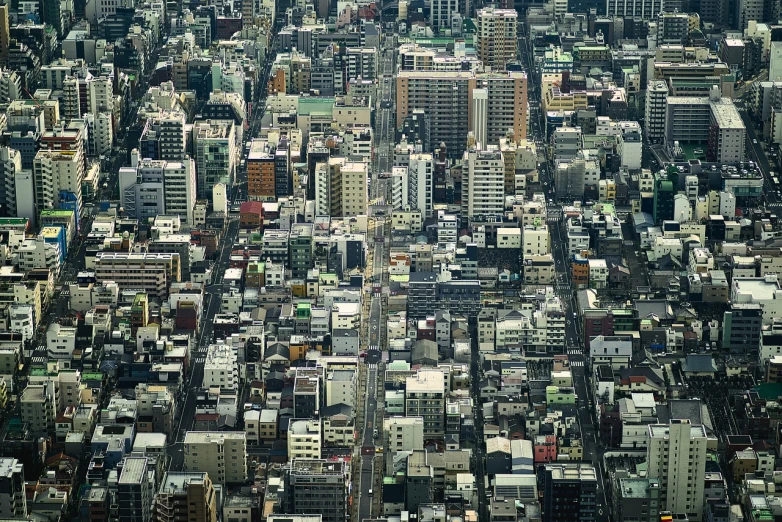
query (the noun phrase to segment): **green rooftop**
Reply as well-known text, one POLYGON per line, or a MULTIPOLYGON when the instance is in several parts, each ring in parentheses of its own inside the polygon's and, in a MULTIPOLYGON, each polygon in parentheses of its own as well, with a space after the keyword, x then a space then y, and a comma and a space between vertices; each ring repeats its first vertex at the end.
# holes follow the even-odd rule
POLYGON ((103 380, 104 377, 102 373, 96 372, 91 372, 87 373, 82 373, 82 381, 88 380, 91 381, 99 381, 103 380))
POLYGON ((298 107, 297 111, 299 115, 304 116, 310 115, 316 113, 323 113, 330 114, 333 112, 333 108, 336 98, 332 97, 300 97, 298 101, 298 107))
POLYGON ((296 313, 297 319, 308 319, 311 315, 311 303, 298 303, 297 306, 296 313))
POLYGON ((73 216, 73 211, 65 209, 48 209, 40 211, 41 218, 48 217, 69 217, 73 216))
POLYGON ((780 397, 782 397, 782 383, 761 383, 754 388, 759 394, 760 398, 770 400, 776 400, 780 397))

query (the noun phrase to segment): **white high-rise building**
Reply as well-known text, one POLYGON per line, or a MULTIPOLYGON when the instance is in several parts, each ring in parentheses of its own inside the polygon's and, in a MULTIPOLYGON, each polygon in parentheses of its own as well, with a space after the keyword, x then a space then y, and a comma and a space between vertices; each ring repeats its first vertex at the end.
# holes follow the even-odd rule
POLYGON ((407 206, 409 190, 408 187, 408 166, 393 166, 390 180, 391 190, 391 204, 394 209, 402 209, 407 206))
POLYGON ((84 157, 83 148, 76 151, 55 151, 39 150, 33 162, 33 169, 35 189, 35 200, 38 211, 55 208, 59 208, 60 192, 67 192, 73 194, 77 199, 79 208, 81 208, 81 193, 84 174, 84 157))
POLYGON ((534 222, 533 224, 525 225, 522 230, 522 248, 524 256, 542 256, 550 253, 549 231, 544 217, 540 222, 534 222))
POLYGON ((782 80, 782 42, 773 41, 770 43, 769 62, 769 74, 768 81, 778 81, 782 80))
POLYGON ((22 97, 22 92, 21 81, 18 73, 14 70, 0 69, 0 103, 9 103, 14 100, 21 99, 22 97))
POLYGON ((96 115, 102 112, 107 112, 112 113, 114 109, 113 87, 111 79, 107 77, 92 78, 88 82, 88 94, 89 112, 96 115))
POLYGON ((476 142, 484 146, 488 145, 488 139, 487 135, 488 125, 488 90, 485 88, 476 88, 473 92, 472 108, 473 112, 473 122, 471 131, 473 132, 476 142))
POLYGON ((704 498, 704 485, 707 443, 707 435, 703 425, 694 425, 688 420, 672 419, 668 425, 650 425, 648 429, 649 445, 647 451, 648 477, 659 479, 661 508, 672 512, 685 514, 692 521, 702 521, 704 498))
POLYGON ((315 189, 315 214, 318 216, 326 216, 330 215, 330 171, 329 164, 325 162, 321 162, 316 164, 314 175, 315 177, 314 183, 315 189))
POLYGON ((421 211, 425 218, 431 217, 433 213, 433 157, 431 153, 417 153, 411 155, 408 168, 408 205, 412 208, 421 211))
POLYGON ((462 193, 462 214, 470 218, 479 215, 498 215, 503 213, 504 207, 504 163, 501 152, 497 150, 480 150, 474 145, 464 152, 463 160, 465 167, 463 172, 462 193))
POLYGON ((392 417, 384 419, 384 435, 386 451, 392 455, 396 452, 403 451, 411 451, 423 449, 424 439, 424 419, 421 417, 392 417))
POLYGON ((115 14, 118 7, 134 7, 132 0, 116 0, 111 2, 107 2, 99 0, 87 0, 85 7, 85 17, 89 20, 90 24, 97 24, 99 20, 108 16, 115 14))
POLYGON ((237 389, 239 385, 237 354, 232 347, 226 344, 212 344, 208 347, 203 370, 204 374, 202 384, 203 388, 219 387, 225 389, 237 389))
POLYGON ((83 115, 83 119, 87 132, 88 141, 87 146, 88 155, 93 156, 110 155, 113 142, 113 122, 112 115, 107 112, 93 113, 89 112, 83 115))
POLYGON ((179 215, 182 221, 191 224, 193 223, 193 214, 196 198, 196 179, 194 161, 188 157, 183 161, 140 160, 135 167, 122 167, 119 173, 119 188, 122 199, 122 204, 126 212, 141 220, 152 218, 160 214, 179 215))

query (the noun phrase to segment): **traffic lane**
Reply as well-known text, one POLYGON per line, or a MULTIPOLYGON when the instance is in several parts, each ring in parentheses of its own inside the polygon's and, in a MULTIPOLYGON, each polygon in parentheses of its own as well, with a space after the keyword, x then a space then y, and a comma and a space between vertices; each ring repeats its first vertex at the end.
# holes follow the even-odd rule
MULTIPOLYGON (((372 464, 374 453, 368 456, 362 454, 362 469, 361 484, 359 496, 359 515, 361 520, 369 518, 371 509, 371 498, 369 494, 373 479, 372 473, 372 464)), ((375 395, 376 370, 372 369, 368 372, 367 383, 367 396, 364 420, 364 429, 362 446, 367 447, 373 446, 373 441, 372 437, 374 428, 373 424, 375 413, 375 408, 370 401, 369 398, 375 395)))
MULTIPOLYGON (((170 469, 177 471, 183 469, 183 442, 185 432, 191 428, 194 422, 196 393, 203 379, 204 362, 193 364, 190 371, 189 385, 185 389, 185 395, 182 408, 180 412, 180 420, 175 433, 176 441, 173 447, 174 451, 171 456, 171 462, 170 469)), ((220 299, 210 299, 206 307, 206 314, 199 327, 195 348, 196 352, 202 352, 211 341, 213 329, 213 320, 219 309, 220 299)), ((237 222, 233 221, 229 225, 223 248, 217 266, 227 265, 233 244, 238 234, 237 222)))
MULTIPOLYGON (((766 176, 772 169, 770 163, 765 153, 760 146, 760 141, 758 138, 755 127, 755 123, 747 110, 740 110, 739 113, 745 125, 748 142, 748 148, 753 154, 757 163, 759 163, 762 171, 766 176)), ((735 103, 741 107, 743 106, 743 101, 735 103)))

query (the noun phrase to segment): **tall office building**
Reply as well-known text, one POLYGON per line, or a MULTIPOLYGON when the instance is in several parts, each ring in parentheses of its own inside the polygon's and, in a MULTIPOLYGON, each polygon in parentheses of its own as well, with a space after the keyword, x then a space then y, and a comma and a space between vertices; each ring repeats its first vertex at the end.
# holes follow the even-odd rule
POLYGON ((768 81, 782 81, 782 41, 773 41, 770 43, 769 60, 769 72, 768 81))
POLYGON ((230 484, 242 484, 247 480, 248 474, 247 467, 246 432, 202 432, 190 431, 186 433, 184 444, 184 469, 188 471, 195 471, 206 472, 215 483, 223 485, 230 484))
POLYGON ((459 14, 459 0, 433 0, 430 2, 429 25, 434 33, 438 33, 446 29, 451 29, 454 18, 454 16, 459 14))
POLYGON ((333 217, 355 216, 365 214, 367 210, 368 187, 366 182, 368 174, 368 164, 363 162, 352 162, 343 157, 330 157, 327 163, 319 163, 315 169, 315 206, 317 215, 329 215, 333 217))
POLYGON ((33 164, 33 171, 36 207, 38 212, 42 210, 61 207, 61 201, 69 194, 73 195, 74 200, 78 202, 78 208, 81 209, 81 192, 84 173, 84 163, 82 155, 69 151, 51 151, 41 150, 36 154, 33 164))
MULTIPOLYGON (((0 213, 4 212, 11 216, 17 216, 17 187, 16 183, 17 179, 17 174, 22 172, 21 154, 16 150, 6 146, 0 146, 0 176, 2 176, 2 184, 0 184, 0 213)), ((28 199, 31 192, 28 192, 28 199)))
POLYGON ((649 445, 647 449, 648 477, 658 479, 660 486, 660 508, 671 512, 684 514, 692 521, 701 521, 703 516, 705 471, 706 461, 707 439, 705 428, 701 425, 694 425, 688 420, 672 419, 668 425, 649 425, 648 430, 649 445))
POLYGON ((0 63, 5 63, 6 59, 7 61, 10 39, 9 14, 10 4, 0 5, 0 63))
MULTIPOLYGON (((14 100, 18 100, 22 98, 22 94, 21 77, 17 71, 5 69, 0 69, 0 103, 9 104, 14 100)), ((0 6, 0 12, 2 12, 2 6, 0 6)), ((2 19, 0 19, 0 23, 2 23, 2 19)))
POLYGON ((764 15, 766 5, 773 2, 766 2, 763 0, 737 0, 735 4, 736 14, 734 21, 738 29, 742 31, 747 28, 750 21, 764 22, 766 19, 764 15))
POLYGON ((408 205, 412 208, 421 211, 425 219, 433 216, 433 157, 431 153, 418 153, 410 155, 408 170, 408 205))
POLYGON ((41 0, 42 12, 42 21, 55 29, 59 38, 63 38, 65 36, 63 30, 63 15, 61 2, 58 0, 41 0))
POLYGON ((142 132, 139 145, 140 158, 145 159, 172 161, 182 161, 187 153, 186 116, 183 112, 175 111, 164 111, 157 117, 148 119, 142 132))
POLYGON ((460 155, 464 148, 470 120, 470 103, 471 93, 475 86, 475 74, 464 71, 448 72, 426 71, 401 71, 397 76, 396 96, 397 122, 402 122, 417 109, 423 110, 428 118, 429 125, 430 143, 444 142, 451 153, 460 155))
POLYGON ((543 494, 542 518, 543 522, 591 522, 596 520, 597 480, 596 470, 591 463, 564 462, 546 464, 541 477, 543 494))
POLYGON ((248 197, 250 201, 275 201, 275 153, 273 145, 266 140, 260 139, 253 139, 250 148, 246 161, 248 181, 248 197))
POLYGON ((730 98, 722 97, 718 87, 712 87, 708 96, 683 96, 679 97, 669 96, 666 100, 665 133, 665 141, 667 145, 682 144, 705 144, 706 158, 710 161, 728 164, 744 161, 745 155, 746 129, 740 114, 730 98))
POLYGON ((57 123, 52 130, 42 133, 40 141, 40 148, 33 161, 33 170, 37 211, 52 208, 70 209, 79 214, 81 210, 82 200, 82 187, 86 162, 84 121, 71 121, 68 125, 57 123))
POLYGON ((465 149, 468 132, 473 128, 474 92, 475 88, 487 90, 486 116, 487 125, 485 146, 492 144, 496 145, 511 129, 516 140, 526 139, 527 109, 527 77, 525 73, 516 71, 500 73, 476 73, 469 71, 416 71, 406 70, 399 73, 396 80, 397 121, 402 122, 416 111, 422 111, 426 117, 430 144, 444 143, 450 157, 460 158, 465 149))
POLYGON ((24 468, 23 464, 14 458, 0 458, 0 518, 5 519, 25 519, 27 515, 27 511, 25 489, 24 468))
POLYGON ((657 14, 657 45, 686 45, 689 37, 689 24, 690 22, 688 13, 672 13, 666 12, 657 14))
POLYGON ((669 92, 667 82, 658 80, 649 80, 646 92, 645 115, 645 131, 647 139, 652 143, 661 143, 665 136, 666 100, 669 92))
POLYGON ((119 191, 123 207, 128 214, 146 222, 146 220, 160 214, 179 215, 183 222, 193 224, 193 211, 196 199, 196 171, 193 159, 188 157, 183 161, 173 161, 141 160, 133 167, 122 167, 119 173, 119 191))
POLYGON ((445 418, 444 414, 445 404, 445 393, 443 371, 434 369, 418 370, 416 375, 406 378, 405 395, 405 417, 422 417, 424 422, 423 433, 425 438, 433 438, 442 437, 445 432, 445 418))
POLYGON ((232 187, 235 176, 237 155, 234 122, 230 120, 217 120, 195 123, 193 130, 193 138, 195 150, 195 158, 197 174, 197 191, 199 199, 211 199, 213 186, 218 183, 224 183, 228 188, 232 187))
POLYGON ((478 56, 485 67, 490 67, 492 71, 504 71, 508 64, 517 60, 518 37, 517 32, 518 14, 515 9, 497 9, 493 7, 485 7, 477 12, 477 24, 476 45, 478 56))
POLYGON ((312 265, 313 251, 313 225, 309 223, 296 223, 291 226, 289 238, 290 252, 290 266, 293 279, 305 279, 312 265))
POLYGON ((154 521, 159 522, 217 522, 216 493, 208 474, 204 472, 167 472, 161 481, 160 488, 154 500, 154 521))
POLYGON ((504 161, 501 152, 497 149, 488 150, 479 148, 473 143, 465 153, 463 159, 462 200, 462 215, 471 218, 475 216, 500 215, 504 212, 504 161))
POLYGON ((95 258, 94 270, 97 283, 108 281, 116 282, 121 290, 132 289, 142 291, 153 297, 167 298, 169 289, 172 283, 182 281, 181 274, 181 260, 178 253, 98 252, 95 258))
POLYGON ((151 481, 148 476, 149 470, 148 457, 129 457, 124 459, 117 484, 118 513, 121 520, 131 522, 151 522, 151 512, 152 500, 151 481))
POLYGON ((614 17, 638 17, 647 20, 653 20, 658 14, 664 10, 664 0, 606 0, 606 15, 614 17))
POLYGON ((332 461, 313 459, 293 459, 288 467, 284 468, 284 484, 283 511, 287 513, 296 515, 317 513, 322 514, 322 522, 342 522, 346 520, 348 507, 348 485, 350 481, 348 463, 341 461, 332 461))
POLYGON ((476 87, 486 88, 488 92, 487 117, 487 143, 482 144, 483 148, 489 145, 499 145, 500 140, 507 137, 510 130, 516 141, 526 139, 527 133, 528 98, 526 73, 515 71, 505 73, 489 74, 484 74, 476 76, 476 87))

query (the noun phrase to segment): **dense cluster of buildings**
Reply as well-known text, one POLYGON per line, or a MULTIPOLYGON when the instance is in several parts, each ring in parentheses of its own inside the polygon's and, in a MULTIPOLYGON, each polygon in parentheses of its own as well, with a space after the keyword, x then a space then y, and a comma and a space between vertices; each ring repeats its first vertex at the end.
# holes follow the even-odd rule
POLYGON ((348 520, 399 522, 762 522, 782 518, 777 455, 782 451, 782 188, 778 177, 782 124, 782 14, 778 6, 754 0, 550 0, 542 4, 474 3, 464 0, 279 3, 269 0, 212 3, 24 0, 0 8, 0 520, 111 522, 340 522, 348 520))

